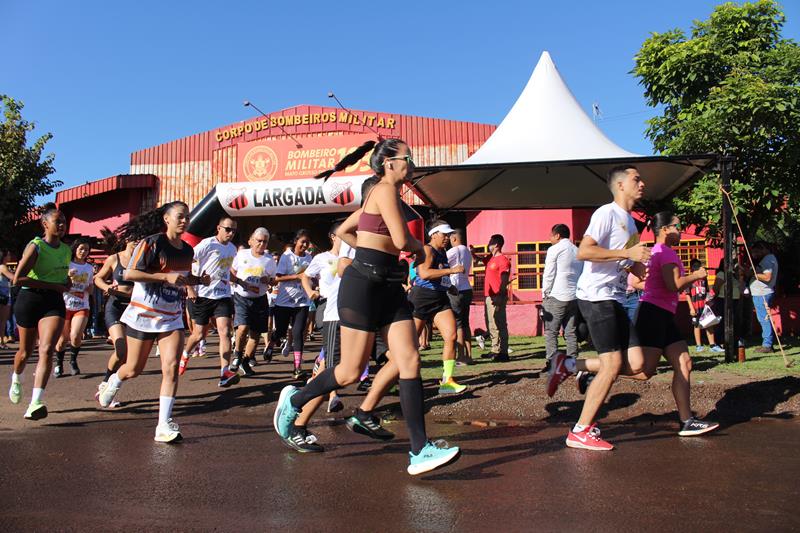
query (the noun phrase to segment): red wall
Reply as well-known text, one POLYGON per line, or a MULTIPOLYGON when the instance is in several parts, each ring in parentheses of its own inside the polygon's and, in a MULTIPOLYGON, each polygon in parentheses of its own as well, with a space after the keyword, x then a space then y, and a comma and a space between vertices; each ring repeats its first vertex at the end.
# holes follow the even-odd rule
POLYGON ((121 189, 62 204, 60 207, 68 220, 68 233, 94 237, 101 237, 100 229, 105 226, 113 229, 126 222, 133 216, 139 213, 142 200, 143 189, 121 189))

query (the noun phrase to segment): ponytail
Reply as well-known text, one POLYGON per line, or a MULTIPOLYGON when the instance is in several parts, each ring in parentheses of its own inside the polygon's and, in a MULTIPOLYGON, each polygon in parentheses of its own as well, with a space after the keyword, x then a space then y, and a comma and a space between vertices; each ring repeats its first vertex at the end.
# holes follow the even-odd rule
POLYGON ((357 163, 371 150, 375 147, 376 142, 371 140, 366 142, 347 155, 336 164, 334 168, 322 172, 313 177, 316 179, 322 179, 326 180, 336 172, 340 172, 348 167, 357 163))

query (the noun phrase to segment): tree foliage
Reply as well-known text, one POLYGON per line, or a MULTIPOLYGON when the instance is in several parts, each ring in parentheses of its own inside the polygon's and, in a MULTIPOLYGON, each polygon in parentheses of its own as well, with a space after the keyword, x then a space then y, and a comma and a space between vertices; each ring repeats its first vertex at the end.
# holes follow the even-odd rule
MULTIPOLYGON (((728 3, 717 6, 707 21, 694 21, 689 37, 680 29, 651 34, 636 55, 633 73, 644 87, 647 104, 661 109, 662 114, 648 121, 647 134, 657 151, 665 155, 715 153, 736 156, 731 195, 747 238, 768 234, 779 242, 792 237, 790 230, 799 214, 800 171, 800 45, 781 36, 785 18, 780 6, 771 0, 740 4, 728 3)), ((721 196, 718 175, 711 172, 673 202, 675 209, 686 222, 707 227, 711 238, 721 238, 721 196)))
POLYGON ((42 155, 46 144, 53 136, 48 132, 29 144, 28 136, 35 130, 35 125, 22 119, 23 104, 6 95, 0 95, 4 117, 0 125, 0 229, 0 248, 18 250, 24 232, 20 229, 35 210, 37 197, 51 194, 62 182, 49 178, 53 171, 54 154, 42 155))

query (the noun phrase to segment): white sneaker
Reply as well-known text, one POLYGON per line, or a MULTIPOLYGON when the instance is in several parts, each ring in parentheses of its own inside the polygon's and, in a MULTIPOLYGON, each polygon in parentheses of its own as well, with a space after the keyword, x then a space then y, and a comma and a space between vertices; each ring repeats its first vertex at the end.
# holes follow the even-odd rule
POLYGON ((9 395, 10 401, 14 404, 19 404, 22 394, 22 386, 20 382, 12 382, 11 386, 9 390, 9 395))
POLYGON ((514 350, 509 347, 507 349, 507 353, 509 354, 514 353, 514 350))
POLYGON ((156 442, 171 443, 182 439, 182 436, 180 432, 179 425, 170 418, 165 422, 159 423, 156 428, 154 439, 156 442))
POLYGON ((282 356, 287 357, 289 357, 288 356, 290 352, 290 347, 288 341, 289 340, 284 340, 284 341, 281 352, 282 356))
POLYGON ((106 387, 104 387, 102 391, 99 391, 98 400, 101 406, 105 408, 109 407, 112 403, 116 394, 120 387, 113 387, 106 383, 106 387))
POLYGON ((483 336, 481 335, 477 335, 475 338, 479 346, 482 350, 485 349, 485 340, 483 336))
MULTIPOLYGON (((98 390, 94 396, 95 400, 99 401, 100 396, 107 387, 108 383, 106 382, 101 382, 98 386, 98 390)), ((113 400, 108 407, 113 408, 119 407, 121 404, 119 401, 113 400)))

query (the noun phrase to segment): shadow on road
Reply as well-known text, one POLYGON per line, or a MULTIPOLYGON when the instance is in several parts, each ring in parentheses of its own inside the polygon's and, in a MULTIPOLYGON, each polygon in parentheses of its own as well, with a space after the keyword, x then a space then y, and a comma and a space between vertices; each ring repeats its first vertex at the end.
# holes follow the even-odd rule
POLYGON ((722 398, 717 402, 715 407, 709 414, 709 418, 715 419, 729 426, 749 421, 755 418, 762 418, 789 419, 794 417, 788 413, 774 413, 776 406, 788 400, 800 392, 800 378, 794 377, 784 377, 765 381, 752 382, 740 385, 727 390, 722 398))

